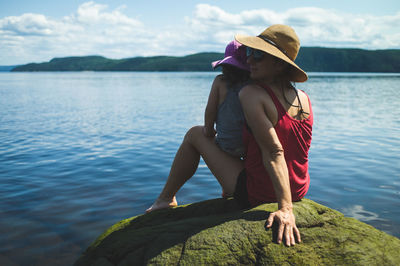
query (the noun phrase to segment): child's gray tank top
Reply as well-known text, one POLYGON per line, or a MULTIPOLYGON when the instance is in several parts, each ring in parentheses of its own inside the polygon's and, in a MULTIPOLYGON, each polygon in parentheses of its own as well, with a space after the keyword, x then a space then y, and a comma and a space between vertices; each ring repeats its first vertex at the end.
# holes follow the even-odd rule
POLYGON ((228 88, 226 96, 223 102, 219 105, 218 110, 216 121, 216 142, 219 147, 226 152, 236 157, 243 157, 245 154, 245 149, 243 144, 242 135, 242 128, 245 120, 244 115, 240 101, 238 96, 239 92, 249 82, 245 82, 228 88))

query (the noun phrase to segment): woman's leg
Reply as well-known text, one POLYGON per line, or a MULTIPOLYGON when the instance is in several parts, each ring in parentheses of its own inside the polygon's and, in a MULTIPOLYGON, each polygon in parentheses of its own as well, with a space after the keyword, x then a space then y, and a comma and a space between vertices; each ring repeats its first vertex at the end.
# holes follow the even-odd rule
POLYGON ((175 195, 185 182, 193 176, 198 167, 199 161, 201 156, 222 187, 224 191, 227 195, 232 195, 236 185, 236 181, 239 174, 244 167, 243 163, 240 159, 230 156, 219 148, 215 143, 215 138, 208 138, 203 135, 203 126, 197 126, 190 129, 187 133, 175 157, 166 183, 156 202, 146 211, 149 212, 158 209, 171 207, 177 205, 175 195))

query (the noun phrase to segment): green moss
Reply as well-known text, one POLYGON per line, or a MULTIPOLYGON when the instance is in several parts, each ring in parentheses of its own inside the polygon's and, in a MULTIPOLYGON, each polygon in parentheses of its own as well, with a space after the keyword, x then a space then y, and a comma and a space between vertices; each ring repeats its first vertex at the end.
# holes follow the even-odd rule
POLYGON ((294 210, 303 242, 293 247, 286 247, 282 244, 278 245, 273 241, 276 237, 276 229, 265 229, 265 222, 269 214, 277 208, 277 204, 266 204, 247 210, 240 210, 234 200, 216 199, 146 214, 124 220, 111 227, 92 244, 76 263, 76 265, 181 265, 247 265, 251 264, 270 265, 382 265, 396 265, 400 260, 400 240, 354 219, 345 217, 340 213, 307 199, 294 203, 294 210))

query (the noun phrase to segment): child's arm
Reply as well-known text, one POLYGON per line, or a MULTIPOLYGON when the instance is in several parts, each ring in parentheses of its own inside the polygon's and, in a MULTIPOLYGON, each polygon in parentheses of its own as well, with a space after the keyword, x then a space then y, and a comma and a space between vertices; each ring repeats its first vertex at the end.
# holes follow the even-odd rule
POLYGON ((203 132, 206 137, 214 137, 216 133, 214 126, 216 119, 219 101, 219 88, 221 85, 222 79, 222 75, 219 75, 214 79, 209 96, 207 105, 205 110, 204 119, 205 123, 204 124, 204 132, 203 132))

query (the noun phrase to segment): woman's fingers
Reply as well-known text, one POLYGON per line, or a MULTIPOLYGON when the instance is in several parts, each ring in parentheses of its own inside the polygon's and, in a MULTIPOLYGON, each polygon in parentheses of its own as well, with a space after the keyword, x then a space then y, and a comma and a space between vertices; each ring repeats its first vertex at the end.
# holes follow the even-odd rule
POLYGON ((295 245, 296 244, 295 240, 294 231, 293 229, 295 228, 291 227, 290 230, 290 242, 291 246, 295 245))
POLYGON ((296 225, 294 228, 294 232, 298 242, 300 243, 301 241, 300 231, 298 229, 296 225))
POLYGON ((285 244, 286 246, 290 246, 290 230, 289 226, 285 226, 285 244))
POLYGON ((272 226, 274 220, 275 214, 276 213, 270 213, 270 214, 267 220, 267 224, 266 227, 269 228, 272 226))
POLYGON ((286 246, 294 246, 295 244, 295 240, 293 232, 293 227, 289 225, 286 225, 285 228, 285 242, 286 246))
POLYGON ((296 223, 291 222, 291 219, 287 219, 287 217, 282 216, 277 212, 273 212, 275 213, 270 213, 270 214, 267 220, 267 224, 266 227, 270 229, 275 219, 278 224, 278 225, 277 243, 281 243, 283 240, 286 246, 292 246, 296 244, 296 239, 299 243, 301 242, 300 233, 300 232, 295 224, 296 223))
POLYGON ((283 236, 285 229, 285 225, 282 223, 279 224, 278 235, 277 242, 280 244, 282 242, 283 236))

